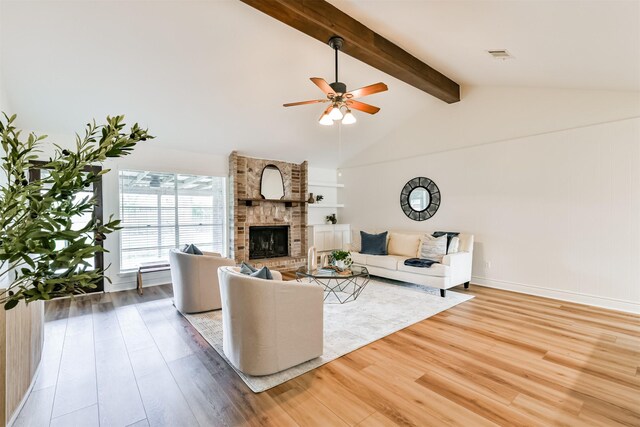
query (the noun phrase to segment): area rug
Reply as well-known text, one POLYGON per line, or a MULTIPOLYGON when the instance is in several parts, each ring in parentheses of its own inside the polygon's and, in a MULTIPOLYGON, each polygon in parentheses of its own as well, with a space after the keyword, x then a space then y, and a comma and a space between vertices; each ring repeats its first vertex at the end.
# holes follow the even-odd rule
MULTIPOLYGON (((267 390, 305 373, 357 349, 472 298, 472 296, 457 292, 447 291, 446 299, 439 296, 439 290, 406 283, 386 281, 378 278, 371 280, 356 301, 343 304, 324 304, 324 354, 320 357, 275 374, 264 376, 250 376, 235 370, 252 391, 259 392, 267 390)), ((220 309, 212 312, 184 316, 223 358, 233 367, 224 356, 222 344, 222 314, 220 309)))

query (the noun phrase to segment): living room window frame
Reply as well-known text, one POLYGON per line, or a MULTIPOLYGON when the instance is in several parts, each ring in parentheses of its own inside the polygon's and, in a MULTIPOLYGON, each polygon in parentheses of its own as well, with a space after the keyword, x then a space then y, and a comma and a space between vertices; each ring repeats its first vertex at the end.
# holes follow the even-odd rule
MULTIPOLYGON (((119 218, 122 219, 122 187, 120 173, 125 172, 146 173, 151 174, 174 175, 174 187, 175 205, 174 207, 176 222, 179 217, 178 211, 180 195, 178 191, 178 182, 177 177, 181 175, 208 178, 217 178, 222 179, 222 187, 223 193, 222 197, 223 203, 222 229, 222 246, 221 253, 224 257, 228 252, 228 217, 229 211, 228 180, 226 176, 202 175, 179 172, 165 172, 128 168, 118 169, 118 210, 119 218)), ((118 253, 119 274, 122 276, 127 276, 136 272, 138 267, 122 268, 122 257, 123 253, 122 246, 122 234, 120 231, 118 242, 118 253)), ((179 230, 180 226, 179 223, 171 226, 162 226, 160 220, 158 222, 158 235, 160 238, 160 229, 165 228, 174 227, 175 239, 176 245, 171 248, 176 248, 180 246, 179 238, 180 236, 179 230)), ((143 226, 126 227, 122 223, 123 228, 132 229, 144 229, 149 227, 143 226)), ((195 226, 209 226, 216 227, 217 223, 199 224, 195 226)), ((158 203, 158 215, 161 215, 161 203, 158 203)), ((157 197, 161 197, 160 193, 157 197)))

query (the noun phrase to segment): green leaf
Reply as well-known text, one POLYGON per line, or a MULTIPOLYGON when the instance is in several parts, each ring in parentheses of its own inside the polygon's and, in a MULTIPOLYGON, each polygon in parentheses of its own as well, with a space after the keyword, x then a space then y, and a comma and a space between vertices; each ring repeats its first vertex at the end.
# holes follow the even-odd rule
POLYGON ((18 305, 19 301, 18 299, 11 299, 4 304, 4 309, 6 310, 10 310, 14 308, 18 305))

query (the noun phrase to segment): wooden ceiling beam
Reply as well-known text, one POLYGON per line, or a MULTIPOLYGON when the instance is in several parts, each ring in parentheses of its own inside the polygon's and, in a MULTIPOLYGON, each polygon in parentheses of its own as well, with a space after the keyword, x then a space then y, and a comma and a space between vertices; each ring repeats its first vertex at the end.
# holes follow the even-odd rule
POLYGON ((454 103, 460 101, 460 88, 457 83, 351 17, 324 0, 241 0, 241 1, 282 22, 324 43, 334 36, 341 36, 346 41, 341 51, 371 66, 432 95, 448 103, 454 103))

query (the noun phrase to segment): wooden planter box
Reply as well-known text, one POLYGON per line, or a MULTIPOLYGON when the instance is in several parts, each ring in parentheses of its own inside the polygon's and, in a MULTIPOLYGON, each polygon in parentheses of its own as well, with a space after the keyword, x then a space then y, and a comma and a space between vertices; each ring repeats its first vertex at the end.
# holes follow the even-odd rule
POLYGON ((21 302, 18 306, 7 312, 0 306, 0 425, 5 427, 21 408, 34 380, 41 360, 44 338, 44 303, 40 300, 27 305, 21 302))

